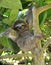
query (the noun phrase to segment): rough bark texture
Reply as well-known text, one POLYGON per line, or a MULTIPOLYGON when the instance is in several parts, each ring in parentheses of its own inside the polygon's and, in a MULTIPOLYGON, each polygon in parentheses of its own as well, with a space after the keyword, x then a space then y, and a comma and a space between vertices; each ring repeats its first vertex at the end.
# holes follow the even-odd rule
MULTIPOLYGON (((46 5, 46 6, 38 8, 35 6, 32 8, 33 18, 33 23, 34 33, 35 37, 36 35, 40 35, 41 37, 41 31, 39 25, 39 17, 38 19, 39 15, 39 14, 48 9, 51 8, 51 5, 46 5)), ((34 56, 32 65, 45 65, 44 57, 43 56, 43 52, 40 51, 42 51, 41 48, 42 50, 41 43, 41 39, 36 38, 35 43, 36 41, 36 46, 38 47, 34 48, 32 52, 34 56)))

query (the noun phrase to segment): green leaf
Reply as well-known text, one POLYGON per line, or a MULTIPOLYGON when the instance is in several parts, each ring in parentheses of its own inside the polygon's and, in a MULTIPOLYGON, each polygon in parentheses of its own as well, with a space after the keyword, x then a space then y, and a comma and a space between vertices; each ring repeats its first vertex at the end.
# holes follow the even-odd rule
POLYGON ((42 27, 43 26, 45 21, 47 17, 47 12, 46 10, 43 14, 43 16, 40 26, 42 27))
POLYGON ((12 52, 17 53, 21 50, 20 49, 17 44, 10 39, 8 39, 9 40, 10 48, 14 51, 12 52))
POLYGON ((44 0, 37 0, 37 3, 39 7, 44 6, 46 3, 45 4, 44 0))
POLYGON ((8 27, 0 23, 0 33, 6 30, 7 28, 8 27))
POLYGON ((18 9, 12 9, 10 13, 10 14, 9 18, 5 19, 3 19, 4 23, 8 24, 10 27, 15 21, 16 20, 17 20, 18 13, 18 9))
POLYGON ((51 0, 46 0, 45 3, 50 4, 51 4, 51 0))
POLYGON ((9 17, 10 16, 10 12, 11 10, 9 8, 6 12, 5 11, 3 15, 5 15, 9 17))
POLYGON ((1 41, 2 45, 9 48, 10 47, 9 43, 8 38, 3 36, 3 37, 0 38, 0 43, 1 41))
POLYGON ((25 0, 28 1, 33 1, 31 0, 25 0))
POLYGON ((0 0, 0 7, 2 7, 12 9, 20 9, 21 8, 22 10, 22 5, 20 1, 21 0, 0 0))
POLYGON ((12 51, 16 53, 20 51, 20 49, 17 45, 17 44, 12 41, 8 38, 4 36, 0 38, 0 41, 4 47, 11 49, 12 51))
POLYGON ((51 17, 51 9, 48 9, 47 12, 47 19, 51 17))
POLYGON ((22 5, 20 1, 21 0, 0 0, 0 7, 9 8, 10 9, 9 13, 7 10, 6 15, 10 15, 8 16, 10 17, 3 19, 3 22, 9 25, 10 27, 13 23, 13 21, 14 23, 17 18, 19 8, 20 9, 22 9, 22 5))

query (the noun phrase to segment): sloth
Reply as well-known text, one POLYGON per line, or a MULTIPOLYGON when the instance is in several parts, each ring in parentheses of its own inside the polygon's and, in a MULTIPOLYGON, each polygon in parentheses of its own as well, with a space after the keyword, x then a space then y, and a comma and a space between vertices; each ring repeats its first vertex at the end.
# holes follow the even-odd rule
POLYGON ((42 35, 40 34, 36 35, 36 36, 33 34, 32 33, 29 29, 29 24, 28 23, 23 21, 24 20, 18 20, 13 24, 12 28, 7 29, 7 30, 2 34, 6 36, 15 42, 16 42, 17 46, 18 45, 21 50, 25 52, 26 51, 31 51, 31 50, 36 48, 37 47, 36 43, 37 44, 36 38, 41 39, 42 37, 42 35))
POLYGON ((19 36, 15 39, 15 41, 20 48, 21 49, 24 51, 28 51, 33 49, 34 48, 36 44, 35 45, 35 40, 34 35, 30 32, 29 28, 28 23, 26 23, 22 20, 18 20, 14 23, 13 28, 18 34, 19 32, 19 36))

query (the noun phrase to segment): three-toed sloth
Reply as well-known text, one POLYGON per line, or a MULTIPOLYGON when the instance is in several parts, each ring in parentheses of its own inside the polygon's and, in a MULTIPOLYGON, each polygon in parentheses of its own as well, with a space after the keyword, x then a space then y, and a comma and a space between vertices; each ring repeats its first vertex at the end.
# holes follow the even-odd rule
POLYGON ((36 42, 37 44, 36 39, 37 38, 41 39, 42 35, 40 34, 39 36, 39 34, 35 36, 34 33, 33 35, 29 29, 29 27, 28 23, 27 23, 22 20, 17 20, 14 24, 12 28, 10 28, 7 30, 6 31, 4 34, 15 42, 16 42, 18 46, 19 46, 22 51, 29 51, 33 49, 34 48, 36 48, 36 42), (11 32, 11 30, 12 30, 12 31, 11 32))
POLYGON ((34 35, 29 31, 29 27, 27 22, 26 24, 25 22, 21 20, 18 20, 14 23, 13 28, 17 33, 19 33, 18 39, 17 37, 15 40, 15 41, 20 48, 21 49, 24 51, 28 51, 33 49, 35 46, 35 40, 34 35))

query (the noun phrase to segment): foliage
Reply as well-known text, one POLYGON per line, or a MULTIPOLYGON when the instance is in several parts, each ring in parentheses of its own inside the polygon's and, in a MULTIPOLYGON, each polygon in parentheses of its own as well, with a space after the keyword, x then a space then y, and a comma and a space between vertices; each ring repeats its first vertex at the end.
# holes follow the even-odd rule
MULTIPOLYGON (((0 33, 4 31, 8 28, 13 25, 14 22, 17 18, 18 13, 19 9, 22 9, 22 5, 20 1, 21 0, 1 0, 3 1, 0 0, 0 33)), ((6 47, 11 48, 13 52, 17 53, 19 50, 19 49, 16 44, 6 37, 2 37, 1 39, 0 37, 0 41, 4 47, 6 47), (5 40, 6 40, 6 41, 5 42, 5 40), (15 46, 15 47, 14 48, 14 46, 15 46)))

